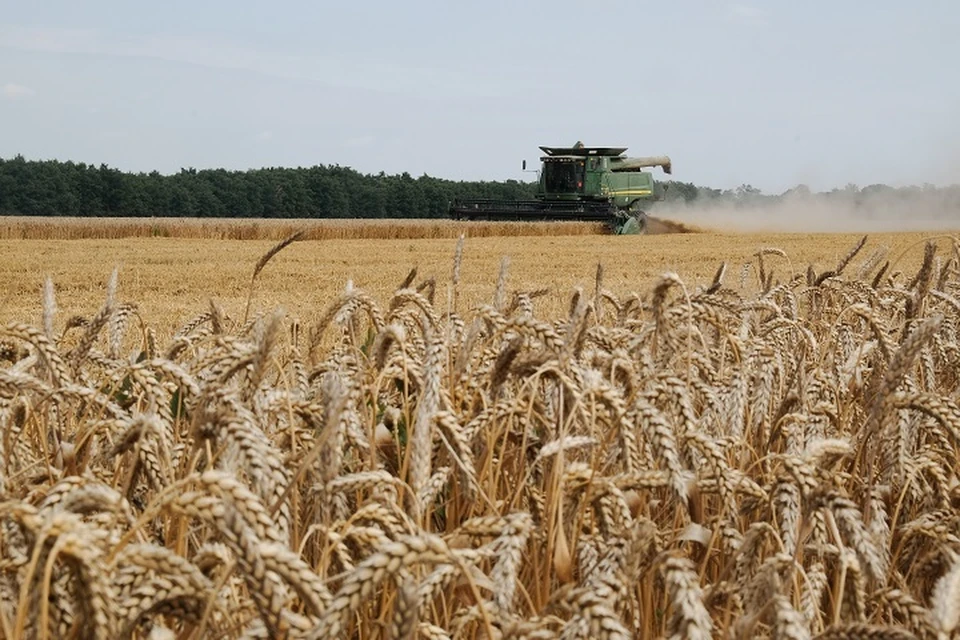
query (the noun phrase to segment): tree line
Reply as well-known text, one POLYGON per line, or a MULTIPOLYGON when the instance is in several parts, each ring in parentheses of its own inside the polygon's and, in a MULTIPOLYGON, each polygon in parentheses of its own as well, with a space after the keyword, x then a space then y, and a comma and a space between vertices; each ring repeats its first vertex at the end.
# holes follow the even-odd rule
MULTIPOLYGON (((266 168, 241 171, 184 169, 174 174, 124 172, 107 166, 54 160, 34 161, 18 156, 0 160, 0 215, 103 217, 360 218, 420 218, 445 217, 450 203, 456 198, 527 199, 534 197, 536 183, 513 180, 499 181, 455 181, 426 176, 367 174, 336 165, 290 168, 266 168)), ((896 188, 875 184, 861 189, 854 185, 814 195, 804 184, 779 195, 767 195, 750 185, 724 190, 677 181, 665 182, 664 204, 732 204, 736 206, 761 206, 789 199, 841 200, 854 206, 873 206, 880 200, 914 201, 935 199, 948 214, 960 215, 960 186, 936 187, 929 185, 896 188)))
POLYGON ((450 202, 456 197, 473 198, 520 199, 533 197, 535 185, 513 180, 460 182, 425 176, 414 178, 408 173, 364 175, 348 167, 319 165, 307 168, 268 168, 240 171, 183 169, 175 174, 125 172, 103 165, 55 161, 30 161, 18 156, 9 160, 0 159, 0 215, 106 217, 205 217, 272 218, 312 217, 327 218, 414 218, 446 216, 450 202))

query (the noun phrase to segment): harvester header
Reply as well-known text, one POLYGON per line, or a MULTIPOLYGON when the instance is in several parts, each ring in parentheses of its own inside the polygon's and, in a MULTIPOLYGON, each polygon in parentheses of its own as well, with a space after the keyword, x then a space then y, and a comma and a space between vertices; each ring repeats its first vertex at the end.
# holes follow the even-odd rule
POLYGON ((625 155, 627 147, 588 147, 578 142, 570 147, 539 146, 543 153, 535 201, 456 200, 450 208, 450 216, 456 219, 483 220, 523 220, 530 221, 573 220, 606 222, 616 234, 643 233, 647 220, 643 204, 661 199, 662 193, 651 174, 642 169, 660 166, 666 174, 672 174, 672 163, 668 156, 629 157, 625 155))

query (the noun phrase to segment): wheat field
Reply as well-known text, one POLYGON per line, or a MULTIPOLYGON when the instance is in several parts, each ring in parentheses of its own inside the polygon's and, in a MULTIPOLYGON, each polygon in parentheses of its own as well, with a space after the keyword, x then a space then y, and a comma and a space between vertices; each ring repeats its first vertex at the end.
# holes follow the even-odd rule
POLYGON ((960 241, 950 236, 694 236, 570 238, 228 243, 158 239, 1 242, 5 283, 0 374, 0 628, 5 638, 759 638, 956 638, 960 620, 958 333, 960 241))
POLYGON ((128 238, 189 238, 215 240, 280 240, 302 230, 304 240, 387 239, 457 238, 464 231, 472 237, 593 235, 604 231, 603 223, 567 221, 535 222, 503 222, 457 221, 443 218, 406 219, 242 218, 219 218, 67 217, 1 216, 0 221, 0 239, 37 240, 117 239, 128 238))
MULTIPOLYGON (((242 313, 248 296, 252 266, 281 236, 244 240, 203 237, 148 237, 63 239, 57 233, 50 238, 0 239, 0 323, 15 321, 40 322, 44 280, 51 277, 59 304, 71 314, 92 315, 99 310, 110 273, 118 267, 122 296, 137 304, 140 317, 162 335, 169 335, 209 305, 211 299, 231 314, 242 313)), ((755 261, 753 254, 767 246, 779 247, 788 257, 770 256, 764 266, 779 279, 810 264, 823 271, 836 264, 860 234, 782 234, 706 233, 647 236, 473 236, 468 234, 458 286, 459 299, 468 307, 488 302, 502 260, 508 259, 511 288, 549 291, 537 300, 537 309, 549 316, 563 312, 572 287, 591 287, 597 264, 603 265, 607 287, 622 296, 649 291, 662 272, 679 272, 690 287, 707 286, 722 261, 734 269, 755 261)), ((290 317, 308 322, 351 282, 381 300, 392 294, 394 286, 416 267, 422 280, 435 279, 437 304, 444 309, 449 305, 452 257, 457 238, 359 238, 314 240, 308 227, 304 239, 291 245, 258 278, 254 302, 264 312, 282 306, 290 317)), ((919 267, 927 234, 916 233, 870 234, 870 247, 888 247, 894 270, 909 271, 919 267)), ((940 246, 949 247, 949 236, 934 236, 940 246)), ((758 280, 755 270, 745 282, 749 286, 758 280)), ((83 234, 100 233, 91 226, 83 234)))

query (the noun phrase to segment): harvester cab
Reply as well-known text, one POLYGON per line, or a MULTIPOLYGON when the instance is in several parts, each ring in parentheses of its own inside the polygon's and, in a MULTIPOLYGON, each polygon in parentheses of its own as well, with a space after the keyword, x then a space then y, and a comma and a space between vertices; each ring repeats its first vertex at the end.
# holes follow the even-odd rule
POLYGON ((670 157, 660 156, 631 158, 625 155, 626 147, 587 147, 579 142, 571 147, 539 147, 543 153, 534 201, 456 200, 450 208, 450 214, 454 219, 547 221, 552 220, 598 221, 607 223, 611 231, 618 234, 644 233, 647 219, 643 206, 663 197, 651 173, 642 169, 659 166, 668 174, 673 173, 670 157))

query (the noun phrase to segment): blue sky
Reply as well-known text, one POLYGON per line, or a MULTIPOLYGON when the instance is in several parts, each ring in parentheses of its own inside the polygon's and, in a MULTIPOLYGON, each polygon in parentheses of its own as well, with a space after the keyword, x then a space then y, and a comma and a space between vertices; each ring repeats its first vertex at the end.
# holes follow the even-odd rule
POLYGON ((343 165, 365 172, 427 174, 454 179, 531 179, 520 171, 521 159, 536 164, 539 145, 588 144, 626 146, 635 155, 671 155, 675 179, 724 188, 749 183, 774 193, 803 182, 818 190, 853 184, 960 183, 960 3, 947 1, 889 2, 573 2, 566 0, 510 2, 252 2, 248 0, 147 3, 113 0, 45 0, 6 4, 0 24, 0 157, 52 158, 109 164, 126 170, 174 172, 181 168, 343 165))

